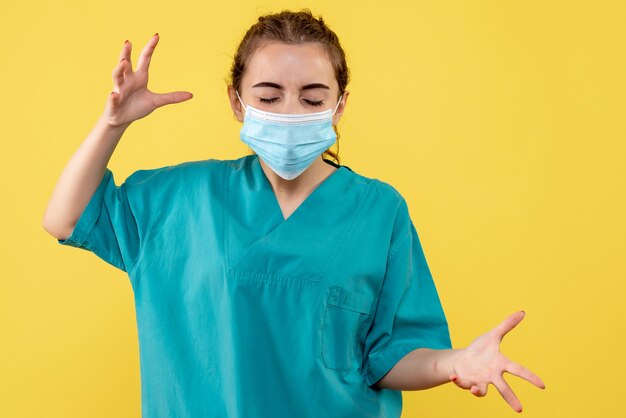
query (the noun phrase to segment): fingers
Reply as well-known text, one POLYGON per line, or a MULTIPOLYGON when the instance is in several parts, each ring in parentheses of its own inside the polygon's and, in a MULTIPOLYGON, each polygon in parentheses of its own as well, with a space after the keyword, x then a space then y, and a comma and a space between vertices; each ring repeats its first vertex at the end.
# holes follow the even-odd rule
POLYGON ((502 377, 494 380, 492 383, 497 389, 506 402, 517 412, 522 412, 522 407, 521 403, 516 396, 510 387, 502 377))
POLYGON ((468 380, 469 379, 464 379, 455 374, 454 374, 450 376, 450 380, 456 385, 460 388, 465 389, 470 389, 473 385, 472 381, 468 380))
POLYGON ((138 60, 137 71, 141 71, 148 72, 149 67, 152 55, 157 44, 159 39, 159 36, 157 32, 152 38, 146 45, 143 49, 140 55, 138 60))
POLYGON ((545 389, 545 385, 543 381, 536 375, 529 370, 522 366, 514 362, 510 362, 505 368, 506 371, 510 373, 520 377, 528 381, 541 389, 545 389))
POLYGON ((111 103, 112 107, 116 108, 119 104, 119 93, 113 92, 112 91, 110 95, 111 103))
POLYGON ((485 384, 481 384, 477 385, 473 385, 470 389, 470 392, 474 395, 478 397, 483 397, 487 394, 488 386, 485 384))
POLYGON ((130 55, 132 47, 131 43, 127 39, 123 46, 119 56, 120 60, 116 67, 114 69, 112 74, 114 87, 113 90, 115 96, 119 95, 120 90, 124 82, 124 77, 130 75, 132 72, 132 64, 130 60, 130 55))
POLYGON ((459 387, 463 389, 469 389, 472 394, 478 397, 482 397, 486 395, 488 388, 488 384, 482 383, 476 384, 469 380, 460 378, 458 375, 452 374, 449 379, 459 387))
POLYGON ((123 46, 119 57, 121 63, 125 59, 128 63, 123 72, 127 75, 132 72, 131 52, 132 48, 132 44, 127 40, 126 40, 123 46))
POLYGON ((497 334, 499 336, 500 340, 510 331, 523 319, 525 315, 525 311, 518 311, 507 318, 497 326, 494 330, 497 334))
POLYGON ((120 53, 119 59, 120 61, 125 58, 128 59, 130 59, 130 52, 132 47, 131 43, 127 40, 126 40, 123 45, 122 49, 120 53))
POLYGON ((178 91, 174 92, 160 94, 155 94, 154 103, 156 107, 159 107, 170 104, 177 103, 191 99, 194 95, 190 92, 184 91, 178 91))
POLYGON ((124 67, 129 64, 127 60, 123 59, 114 69, 112 74, 114 87, 112 92, 119 94, 121 88, 124 82, 124 67))

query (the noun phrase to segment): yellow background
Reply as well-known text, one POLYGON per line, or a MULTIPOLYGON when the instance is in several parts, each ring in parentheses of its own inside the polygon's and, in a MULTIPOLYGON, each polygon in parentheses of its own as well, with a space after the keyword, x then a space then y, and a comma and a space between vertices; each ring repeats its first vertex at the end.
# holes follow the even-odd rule
MULTIPOLYGON (((503 341, 503 353, 539 374, 547 384, 545 392, 512 375, 506 377, 522 401, 525 417, 623 417, 624 342, 626 333, 625 200, 626 178, 626 7, 624 1, 335 1, 290 2, 88 1, 11 2, 2 6, 0 30, 1 75, 0 130, 1 210, 0 276, 0 417, 138 417, 140 413, 139 359, 132 290, 125 274, 87 252, 60 246, 41 226, 42 217, 59 173, 99 117, 112 86, 111 73, 125 38, 134 43, 132 62, 155 31, 162 36, 152 61, 149 86, 153 91, 190 90, 196 95, 191 101, 159 109, 129 128, 109 164, 119 183, 135 170, 207 158, 235 158, 248 152, 227 102, 225 81, 236 45, 259 14, 308 6, 335 30, 345 48, 352 76, 348 106, 339 127, 341 162, 359 173, 392 183, 406 198, 446 311, 455 348, 464 346, 518 309, 526 309, 527 317, 503 341)), ((423 392, 404 392, 404 417, 503 417, 516 415, 492 387, 482 400, 449 384, 423 392)))

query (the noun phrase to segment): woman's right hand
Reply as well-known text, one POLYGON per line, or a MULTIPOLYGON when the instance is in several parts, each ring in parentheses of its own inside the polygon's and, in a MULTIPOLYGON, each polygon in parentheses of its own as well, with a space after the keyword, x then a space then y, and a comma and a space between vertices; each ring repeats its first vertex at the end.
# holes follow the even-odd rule
POLYGON ((193 97, 192 93, 185 91, 178 91, 162 94, 155 93, 148 90, 147 84, 148 80, 148 71, 151 57, 160 37, 156 33, 142 51, 138 60, 137 69, 133 71, 130 57, 132 45, 126 40, 120 55, 120 61, 112 72, 114 88, 108 99, 103 116, 104 120, 111 126, 127 126, 135 120, 145 117, 159 107, 169 104, 178 103, 189 99, 193 97))

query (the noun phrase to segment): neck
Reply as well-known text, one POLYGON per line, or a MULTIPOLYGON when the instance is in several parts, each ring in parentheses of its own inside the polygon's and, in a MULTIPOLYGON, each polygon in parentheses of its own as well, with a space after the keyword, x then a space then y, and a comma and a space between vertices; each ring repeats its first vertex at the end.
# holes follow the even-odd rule
POLYGON ((333 172, 337 169, 337 168, 323 161, 321 154, 306 170, 297 177, 291 180, 286 180, 278 175, 259 158, 259 161, 264 172, 275 192, 279 192, 285 195, 297 195, 307 190, 311 189, 311 187, 320 183, 333 172))

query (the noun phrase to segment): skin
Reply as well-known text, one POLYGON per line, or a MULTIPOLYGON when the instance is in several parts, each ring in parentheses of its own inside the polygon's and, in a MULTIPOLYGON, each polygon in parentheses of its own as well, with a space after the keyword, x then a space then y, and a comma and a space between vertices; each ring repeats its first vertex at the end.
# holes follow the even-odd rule
MULTIPOLYGON (((329 109, 333 110, 338 106, 333 119, 333 125, 337 125, 345 109, 349 91, 344 91, 340 103, 337 102, 339 95, 339 88, 331 62, 320 45, 313 43, 293 45, 275 42, 268 42, 257 49, 247 62, 246 70, 242 78, 239 94, 243 102, 261 110, 278 113, 304 114, 317 112, 329 109), (304 89, 305 85, 321 83, 329 88, 320 87, 304 89), (268 81, 280 87, 265 86, 261 87, 255 85, 268 81), (274 99, 271 104, 263 101, 274 99)), ((259 159, 264 172, 271 185, 285 219, 289 217, 315 188, 337 169, 333 166, 324 162, 321 154, 301 175, 291 180, 285 180, 272 171, 263 160, 259 159)), ((238 121, 243 123, 245 111, 232 86, 228 86, 227 91, 232 111, 238 121)))

